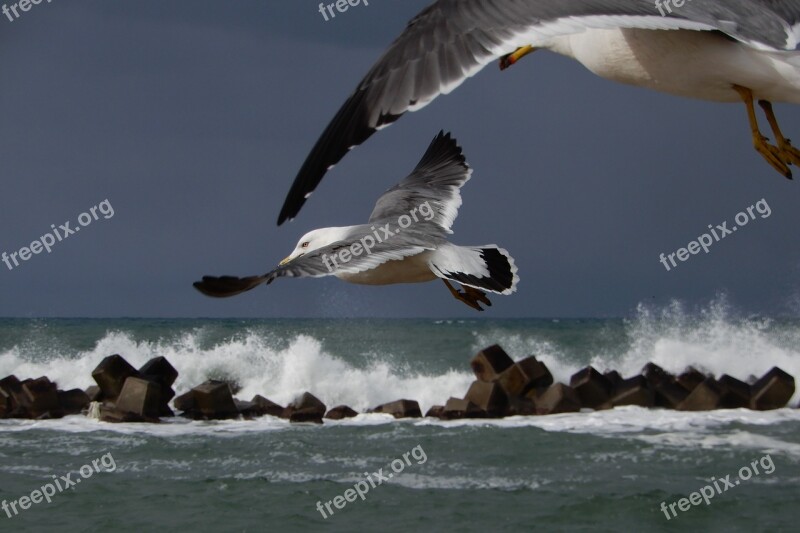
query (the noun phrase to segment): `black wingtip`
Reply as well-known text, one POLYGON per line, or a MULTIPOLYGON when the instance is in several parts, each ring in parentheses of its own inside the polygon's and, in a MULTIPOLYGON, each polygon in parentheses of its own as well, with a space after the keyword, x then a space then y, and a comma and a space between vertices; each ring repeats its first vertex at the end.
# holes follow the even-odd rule
POLYGON ((193 287, 204 295, 217 298, 222 298, 234 296, 250 290, 261 284, 266 280, 264 276, 253 276, 245 278, 241 278, 230 276, 215 277, 211 276, 204 276, 201 281, 193 283, 193 287))
POLYGON ((392 123, 399 119, 401 115, 384 114, 377 117, 377 124, 370 125, 371 112, 366 101, 366 92, 358 89, 342 106, 319 138, 304 162, 291 187, 278 217, 278 225, 295 218, 310 195, 317 187, 327 172, 343 158, 350 150, 366 141, 381 127, 392 123))

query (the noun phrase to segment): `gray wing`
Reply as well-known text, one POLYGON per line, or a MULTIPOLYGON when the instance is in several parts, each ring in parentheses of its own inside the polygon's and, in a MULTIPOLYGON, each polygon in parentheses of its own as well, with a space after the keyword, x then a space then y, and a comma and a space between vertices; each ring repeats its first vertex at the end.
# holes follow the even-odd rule
POLYGON ((328 170, 341 160, 349 150, 367 140, 375 131, 392 123, 405 113, 422 108, 439 95, 448 93, 493 60, 527 44, 535 46, 554 36, 578 33, 588 28, 628 28, 714 30, 723 32, 754 47, 793 50, 800 38, 797 1, 792 0, 687 0, 683 6, 661 16, 653 0, 438 0, 415 17, 370 70, 324 131, 303 164, 288 194, 278 219, 278 225, 295 216, 328 170))
POLYGON ((462 203, 460 189, 470 178, 472 171, 467 164, 461 149, 449 133, 440 132, 433 140, 413 172, 399 183, 387 191, 379 198, 369 219, 370 223, 383 220, 396 222, 399 217, 406 215, 415 223, 423 221, 433 224, 446 233, 452 233, 451 227, 462 203))
POLYGON ((426 237, 417 231, 406 231, 395 234, 388 238, 376 231, 369 225, 355 226, 353 233, 346 239, 318 249, 298 257, 286 264, 278 267, 264 275, 244 277, 226 276, 204 276, 201 281, 196 282, 192 285, 203 294, 214 297, 230 297, 250 290, 264 283, 268 284, 280 277, 321 277, 341 273, 356 273, 370 270, 386 262, 413 256, 428 250, 434 250, 440 240, 434 237, 426 237), (343 263, 340 253, 345 250, 351 251, 351 258, 343 263), (361 248, 357 255, 353 253, 355 244, 360 244, 361 248), (365 244, 370 244, 370 250, 366 251, 365 244))

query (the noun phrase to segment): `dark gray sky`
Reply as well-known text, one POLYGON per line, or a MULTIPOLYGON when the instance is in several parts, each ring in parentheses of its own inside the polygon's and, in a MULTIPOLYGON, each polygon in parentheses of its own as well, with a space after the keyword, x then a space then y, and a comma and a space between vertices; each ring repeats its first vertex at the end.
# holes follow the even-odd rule
MULTIPOLYGON (((0 252, 14 253, 51 229, 108 199, 115 212, 11 271, 0 262, 0 316, 254 316, 478 316, 449 295, 441 282, 376 288, 349 285, 334 279, 283 280, 230 300, 209 300, 190 286, 203 274, 253 274, 266 272, 292 250, 298 238, 309 229, 365 222, 378 196, 412 169, 439 129, 453 131, 475 172, 462 192, 464 202, 454 228, 456 244, 501 244, 515 256, 522 277, 518 292, 510 297, 495 296, 488 317, 629 315, 640 302, 666 303, 673 297, 700 306, 722 291, 743 311, 796 315, 800 309, 800 184, 782 179, 753 151, 743 106, 686 100, 601 80, 573 61, 545 52, 535 53, 505 73, 492 66, 419 113, 411 113, 352 152, 326 178, 295 221, 279 228, 274 223, 292 180, 318 135, 376 58, 427 0, 371 0, 326 23, 318 11, 319 1, 104 0, 56 1, 35 6, 14 23, 0 17, 0 252), (764 197, 773 215, 753 222, 668 273, 658 261, 659 253, 672 253, 714 225, 727 220, 764 197)), ((777 110, 787 135, 800 139, 800 108, 779 104, 777 110)))

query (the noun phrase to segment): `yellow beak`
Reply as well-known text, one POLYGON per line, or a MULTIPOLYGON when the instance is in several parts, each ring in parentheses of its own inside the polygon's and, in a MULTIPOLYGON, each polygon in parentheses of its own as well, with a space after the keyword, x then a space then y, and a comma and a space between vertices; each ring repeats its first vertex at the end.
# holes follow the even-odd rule
POLYGON ((279 266, 282 266, 288 263, 292 260, 292 256, 288 256, 279 263, 279 266))

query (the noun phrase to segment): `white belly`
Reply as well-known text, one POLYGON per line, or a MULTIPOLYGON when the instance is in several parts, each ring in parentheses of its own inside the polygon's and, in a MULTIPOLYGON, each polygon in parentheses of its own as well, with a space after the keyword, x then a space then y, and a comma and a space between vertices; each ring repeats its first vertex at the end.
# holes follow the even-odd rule
POLYGON ((800 103, 800 52, 770 52, 760 51, 712 32, 681 30, 616 29, 612 30, 592 30, 553 39, 549 49, 576 59, 597 75, 612 80, 685 97, 724 102, 740 102, 739 95, 730 87, 734 84, 750 88, 757 98, 775 102, 800 103))
POLYGON ((333 274, 338 278, 354 284, 375 285, 383 285, 403 283, 417 283, 430 281, 436 278, 427 263, 431 252, 424 252, 417 255, 400 260, 390 261, 372 269, 354 274, 340 273, 333 274))

